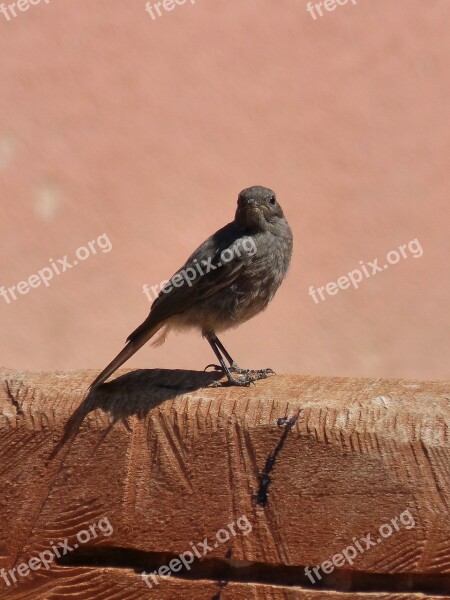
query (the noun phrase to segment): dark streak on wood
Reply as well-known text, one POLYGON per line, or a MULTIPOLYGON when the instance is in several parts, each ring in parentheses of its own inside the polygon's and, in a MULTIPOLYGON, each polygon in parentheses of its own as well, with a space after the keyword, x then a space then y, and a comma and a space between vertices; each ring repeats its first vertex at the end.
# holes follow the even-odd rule
MULTIPOLYGON (((254 563, 245 563, 217 558, 203 558, 190 565, 190 570, 184 570, 171 574, 174 579, 216 582, 220 588, 225 588, 229 582, 237 582, 247 584, 265 584, 284 587, 297 587, 313 590, 327 590, 335 592, 350 591, 360 593, 372 593, 387 594, 392 592, 418 594, 430 593, 438 597, 447 595, 450 588, 450 574, 390 573, 373 573, 344 569, 337 569, 330 574, 321 573, 321 579, 312 584, 306 574, 304 565, 289 566, 281 564, 254 563)), ((69 567, 88 567, 122 569, 131 569, 137 572, 155 572, 163 565, 169 564, 171 560, 176 559, 178 555, 165 552, 150 552, 131 550, 127 548, 106 548, 92 546, 78 549, 55 560, 57 565, 69 567)), ((221 591, 215 597, 220 598, 221 591)))
POLYGON ((284 426, 285 428, 281 437, 274 451, 269 454, 263 471, 259 474, 260 485, 259 489, 255 496, 255 502, 261 506, 266 506, 268 501, 268 495, 269 487, 272 481, 271 477, 269 475, 275 465, 278 456, 283 447, 289 432, 297 421, 298 419, 298 415, 296 415, 287 420, 287 416, 282 419, 278 419, 277 424, 279 426, 284 426))
POLYGON ((6 379, 5 382, 7 393, 12 405, 13 405, 16 410, 17 415, 19 415, 23 416, 23 411, 18 401, 12 392, 10 385, 10 383, 8 379, 6 379))

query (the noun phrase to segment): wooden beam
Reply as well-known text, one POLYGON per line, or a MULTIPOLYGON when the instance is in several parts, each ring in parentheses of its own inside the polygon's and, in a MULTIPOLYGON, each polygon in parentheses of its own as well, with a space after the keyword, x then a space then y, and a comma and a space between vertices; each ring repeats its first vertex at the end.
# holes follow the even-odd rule
POLYGON ((95 373, 87 371, 46 373, 0 370, 0 570, 0 597, 6 599, 133 599, 154 597, 159 600, 277 600, 450 599, 450 383, 294 376, 274 376, 249 388, 206 388, 217 375, 184 371, 121 371, 119 377, 86 398, 86 390, 95 373))

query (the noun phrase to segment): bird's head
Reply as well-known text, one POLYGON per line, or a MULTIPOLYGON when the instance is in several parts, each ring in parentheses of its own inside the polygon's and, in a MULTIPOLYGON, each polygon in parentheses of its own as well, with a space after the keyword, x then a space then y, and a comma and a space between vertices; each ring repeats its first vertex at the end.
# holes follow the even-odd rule
POLYGON ((284 214, 278 202, 275 194, 271 189, 260 186, 252 186, 241 191, 238 197, 237 208, 235 218, 235 222, 246 230, 259 231, 266 231, 271 229, 280 219, 284 219, 284 214))

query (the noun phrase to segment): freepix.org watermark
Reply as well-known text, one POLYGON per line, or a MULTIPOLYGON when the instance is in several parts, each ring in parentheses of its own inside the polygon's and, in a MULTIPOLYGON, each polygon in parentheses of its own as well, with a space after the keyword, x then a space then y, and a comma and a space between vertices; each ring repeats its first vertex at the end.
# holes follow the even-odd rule
POLYGON ((315 20, 319 17, 323 17, 324 15, 323 9, 328 12, 332 12, 336 10, 339 6, 343 6, 348 4, 355 5, 357 4, 357 0, 325 0, 313 4, 310 0, 307 4, 306 9, 313 19, 315 20))
POLYGON ((68 538, 56 544, 50 543, 51 550, 48 549, 41 552, 36 556, 31 557, 27 562, 23 562, 8 571, 4 568, 0 570, 0 574, 7 586, 17 583, 18 577, 23 578, 28 576, 33 571, 37 571, 43 568, 48 570, 55 557, 60 558, 78 548, 80 544, 86 544, 89 540, 97 538, 99 533, 108 538, 113 532, 113 528, 107 516, 95 523, 90 525, 88 529, 79 531, 76 536, 76 542, 70 547, 68 538))
POLYGON ((213 541, 211 541, 206 537, 203 542, 195 544, 190 542, 190 550, 181 553, 178 557, 171 560, 168 565, 161 566, 158 570, 148 574, 144 571, 141 575, 147 586, 152 589, 154 585, 159 585, 158 578, 163 579, 170 577, 174 573, 180 572, 182 569, 191 570, 192 563, 197 559, 201 559, 218 547, 222 544, 227 543, 232 536, 237 536, 239 532, 246 536, 251 532, 253 528, 246 515, 244 515, 217 532, 213 541))
POLYGON ((17 300, 20 295, 26 295, 31 289, 39 287, 43 283, 47 288, 55 275, 59 275, 74 267, 91 256, 97 254, 98 249, 105 253, 109 252, 112 248, 112 244, 105 233, 88 242, 86 246, 82 246, 77 249, 75 253, 75 258, 71 263, 66 255, 62 258, 55 261, 51 258, 49 260, 50 266, 43 267, 35 274, 30 275, 27 280, 21 281, 15 285, 7 288, 4 286, 0 286, 0 296, 2 296, 7 304, 11 304, 11 300, 17 300))
POLYGON ((170 12, 179 6, 189 3, 193 6, 196 2, 196 0, 163 0, 155 3, 147 2, 145 6, 145 10, 151 15, 152 20, 156 20, 158 17, 162 17, 165 12, 170 12))
POLYGON ((372 539, 372 534, 369 533, 359 539, 352 537, 353 544, 348 546, 339 553, 335 554, 330 560, 326 560, 316 567, 305 567, 305 573, 309 579, 313 584, 322 579, 321 571, 326 575, 332 573, 334 569, 342 567, 346 564, 353 565, 355 559, 371 548, 376 546, 381 543, 386 539, 392 536, 393 533, 399 531, 402 525, 408 530, 414 528, 416 523, 412 515, 409 510, 406 510, 397 517, 392 518, 390 522, 384 524, 379 527, 376 539, 372 539))
POLYGON ((2 13, 6 20, 9 21, 13 18, 17 17, 20 12, 25 12, 32 6, 43 3, 47 5, 50 3, 50 0, 17 0, 17 2, 9 3, 11 4, 0 3, 0 13, 2 13))
POLYGON ((217 264, 213 264, 212 257, 199 262, 196 258, 193 262, 194 267, 183 269, 169 280, 165 280, 158 284, 151 286, 144 284, 143 292, 151 303, 157 297, 160 292, 167 293, 171 291, 174 287, 180 287, 186 284, 191 288, 195 279, 221 267, 225 264, 230 262, 236 257, 240 257, 244 253, 248 256, 253 256, 257 250, 254 240, 250 237, 244 237, 228 248, 225 248, 221 253, 220 260, 217 264))
POLYGON ((388 269, 390 265, 396 265, 401 259, 406 259, 410 256, 416 259, 422 256, 424 252, 418 239, 417 238, 399 246, 398 250, 391 250, 386 256, 386 262, 383 266, 378 264, 379 259, 375 259, 366 263, 359 261, 361 268, 357 268, 338 278, 336 282, 330 282, 323 286, 316 288, 310 285, 308 293, 313 299, 316 305, 319 303, 318 295, 321 301, 326 301, 325 293, 331 296, 335 295, 341 290, 347 289, 352 285, 356 290, 364 279, 369 278, 378 273, 388 269))

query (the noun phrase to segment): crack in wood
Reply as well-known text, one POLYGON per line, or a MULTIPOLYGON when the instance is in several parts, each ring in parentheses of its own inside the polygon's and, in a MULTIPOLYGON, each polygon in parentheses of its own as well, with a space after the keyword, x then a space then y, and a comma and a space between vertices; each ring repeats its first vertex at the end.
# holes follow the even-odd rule
POLYGON ((20 415, 23 416, 23 411, 17 399, 12 392, 10 385, 10 383, 6 378, 5 382, 8 398, 10 399, 11 403, 15 409, 18 416, 20 415))
POLYGON ((255 495, 255 500, 258 505, 263 506, 267 506, 269 487, 272 481, 270 474, 274 467, 278 456, 283 447, 289 432, 298 420, 298 415, 294 415, 288 421, 287 416, 277 421, 277 426, 284 426, 285 428, 281 437, 274 451, 270 453, 266 461, 265 467, 259 476, 260 485, 258 491, 255 495))

